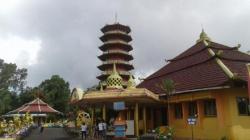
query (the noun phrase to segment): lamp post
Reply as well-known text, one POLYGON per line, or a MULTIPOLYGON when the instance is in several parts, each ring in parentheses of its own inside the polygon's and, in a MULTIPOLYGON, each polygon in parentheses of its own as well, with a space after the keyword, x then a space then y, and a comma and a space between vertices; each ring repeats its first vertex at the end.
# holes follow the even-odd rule
POLYGON ((246 63, 247 71, 248 75, 247 73, 248 76, 248 95, 249 99, 248 108, 249 113, 250 111, 250 63, 248 63, 247 65, 246 63))

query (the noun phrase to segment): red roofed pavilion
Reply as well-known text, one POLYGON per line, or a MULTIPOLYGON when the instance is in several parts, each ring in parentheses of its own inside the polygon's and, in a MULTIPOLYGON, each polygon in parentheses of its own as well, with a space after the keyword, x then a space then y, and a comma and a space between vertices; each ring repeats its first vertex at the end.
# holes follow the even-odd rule
POLYGON ((46 118, 48 114, 62 114, 62 113, 54 109, 46 103, 39 98, 37 98, 32 101, 28 103, 27 103, 20 107, 14 110, 9 112, 5 115, 2 116, 5 117, 20 116, 24 116, 27 112, 31 114, 32 117, 34 117, 34 122, 37 122, 39 125, 41 122, 45 122, 45 118, 46 118))
POLYGON ((46 103, 39 98, 36 98, 36 99, 28 103, 27 103, 20 107, 15 110, 9 112, 8 114, 13 114, 13 113, 17 114, 21 113, 22 114, 28 112, 32 114, 43 113, 48 114, 46 113, 51 113, 60 114, 60 112, 56 110, 51 107, 46 103))

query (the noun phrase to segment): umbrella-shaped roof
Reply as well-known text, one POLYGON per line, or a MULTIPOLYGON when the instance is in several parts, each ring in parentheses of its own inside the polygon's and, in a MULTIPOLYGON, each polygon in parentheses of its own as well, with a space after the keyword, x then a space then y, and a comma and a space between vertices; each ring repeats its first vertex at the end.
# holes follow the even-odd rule
POLYGON ((8 113, 6 114, 20 113, 24 113, 28 112, 32 114, 33 113, 54 113, 58 114, 62 113, 56 110, 51 107, 46 103, 39 98, 36 98, 36 99, 28 103, 27 103, 20 107, 12 111, 11 111, 8 113))

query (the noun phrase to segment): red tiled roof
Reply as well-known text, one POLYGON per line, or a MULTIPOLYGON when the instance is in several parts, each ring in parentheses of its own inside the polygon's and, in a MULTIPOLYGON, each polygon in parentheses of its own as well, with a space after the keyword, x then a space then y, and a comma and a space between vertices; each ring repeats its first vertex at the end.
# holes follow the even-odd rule
POLYGON ((155 93, 165 93, 156 85, 159 85, 163 79, 170 79, 174 81, 176 85, 175 90, 176 93, 181 93, 186 92, 191 90, 195 90, 207 88, 213 88, 222 86, 226 86, 230 78, 223 70, 221 66, 216 62, 215 58, 220 59, 225 66, 238 78, 243 81, 247 81, 247 74, 246 63, 250 63, 250 55, 238 51, 236 47, 230 47, 213 42, 209 42, 207 47, 203 41, 201 41, 179 55, 173 59, 169 60, 169 63, 148 77, 141 83, 137 86, 141 88, 146 88, 150 90, 155 93), (211 49, 215 54, 220 52, 222 53, 214 56, 209 53, 208 49, 211 49))
POLYGON ((25 104, 19 108, 17 108, 17 109, 10 112, 7 114, 20 113, 27 113, 25 112, 34 113, 57 113, 59 114, 60 112, 56 110, 51 107, 46 103, 41 100, 42 99, 37 98, 36 99, 30 102, 25 104))

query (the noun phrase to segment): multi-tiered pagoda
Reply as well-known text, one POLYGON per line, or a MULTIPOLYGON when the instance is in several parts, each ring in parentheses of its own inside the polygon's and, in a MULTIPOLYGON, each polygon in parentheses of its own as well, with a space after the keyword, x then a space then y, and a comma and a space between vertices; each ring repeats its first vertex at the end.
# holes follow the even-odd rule
POLYGON ((117 23, 115 23, 110 25, 106 25, 100 30, 104 33, 103 34, 100 38, 100 39, 103 43, 104 44, 98 48, 103 52, 102 55, 98 56, 98 57, 102 62, 103 63, 97 67, 103 72, 97 77, 101 82, 106 80, 108 76, 112 73, 113 66, 114 62, 116 65, 117 71, 122 78, 123 80, 123 85, 126 86, 130 75, 130 71, 134 68, 130 61, 133 60, 133 57, 129 52, 133 49, 132 46, 128 43, 133 40, 129 34, 131 31, 130 27, 117 23))

